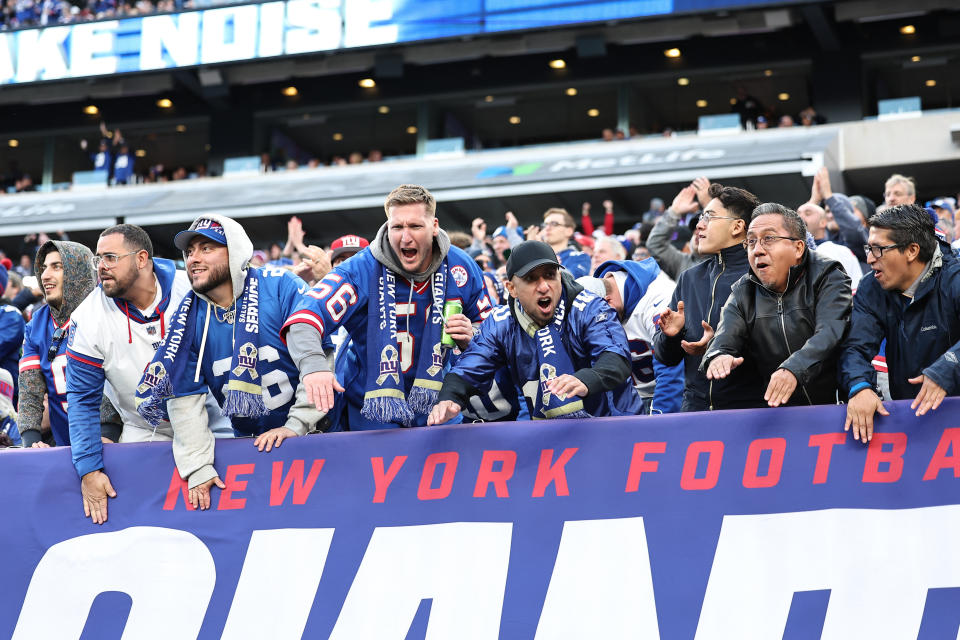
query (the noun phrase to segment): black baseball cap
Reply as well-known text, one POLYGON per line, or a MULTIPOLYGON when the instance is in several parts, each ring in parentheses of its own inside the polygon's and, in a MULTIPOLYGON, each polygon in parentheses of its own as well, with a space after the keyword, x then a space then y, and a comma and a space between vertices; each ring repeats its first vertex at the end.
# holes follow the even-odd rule
POLYGON ((561 267, 554 250, 547 244, 540 241, 525 241, 513 247, 506 265, 506 274, 508 279, 515 276, 524 277, 533 269, 545 264, 549 264, 561 267))

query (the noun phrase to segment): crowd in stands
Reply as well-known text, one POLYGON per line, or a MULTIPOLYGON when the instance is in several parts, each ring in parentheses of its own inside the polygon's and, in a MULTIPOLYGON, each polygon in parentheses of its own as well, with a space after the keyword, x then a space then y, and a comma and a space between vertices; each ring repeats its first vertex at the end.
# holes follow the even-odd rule
POLYGON ((173 238, 185 268, 155 255, 147 232, 126 223, 104 230, 93 249, 70 241, 64 233, 26 235, 16 264, 0 257, 0 442, 28 447, 71 446, 87 515, 96 523, 106 521, 108 498, 116 495, 102 457, 103 442, 169 441, 194 507, 209 508, 211 490, 224 487, 214 464, 215 438, 249 436, 262 452, 289 438, 333 430, 361 430, 481 421, 653 414, 686 411, 847 403, 845 428, 865 444, 888 414, 883 400, 910 399, 917 416, 938 408, 945 396, 960 393, 960 342, 960 224, 954 197, 938 197, 920 206, 915 182, 900 173, 889 176, 879 206, 866 196, 836 193, 825 168, 816 174, 806 203, 764 202, 754 193, 698 177, 676 194, 669 205, 655 197, 646 212, 617 218, 612 200, 603 201, 600 221, 585 202, 578 220, 562 207, 548 208, 537 223, 524 226, 512 211, 499 220, 474 219, 469 230, 442 230, 433 194, 418 185, 400 185, 385 200, 386 221, 372 239, 353 234, 312 245, 300 218, 289 219, 286 239, 256 250, 242 225, 224 216, 206 213, 173 238))
POLYGON ((41 26, 76 23, 97 20, 130 18, 160 13, 170 13, 190 9, 229 3, 222 0, 7 0, 0 11, 0 31, 41 26))

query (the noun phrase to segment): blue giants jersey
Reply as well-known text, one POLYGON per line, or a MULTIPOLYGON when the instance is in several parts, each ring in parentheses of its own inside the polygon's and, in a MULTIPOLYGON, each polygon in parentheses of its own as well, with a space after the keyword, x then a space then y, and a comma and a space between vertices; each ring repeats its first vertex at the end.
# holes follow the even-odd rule
MULTIPOLYGON (((481 327, 480 332, 450 370, 459 375, 469 384, 481 391, 486 389, 498 370, 507 369, 513 384, 521 389, 532 416, 535 396, 539 389, 539 359, 535 340, 524 331, 508 306, 500 306, 493 311, 481 327)), ((562 340, 575 370, 591 367, 603 352, 611 351, 630 361, 626 336, 616 314, 605 301, 591 293, 582 290, 568 306, 561 330, 562 340)), ((593 416, 634 415, 640 412, 642 404, 630 378, 626 378, 618 387, 611 391, 591 395, 583 399, 584 409, 593 416)))
POLYGON ((585 253, 572 248, 568 248, 557 253, 558 259, 563 267, 569 271, 575 278, 591 275, 591 257, 585 253))
MULTIPOLYGON (((31 320, 26 326, 23 345, 23 351, 19 366, 20 372, 38 369, 43 372, 48 398, 50 426, 57 446, 70 446, 65 372, 67 360, 66 352, 67 342, 65 338, 60 341, 56 356, 52 362, 48 358, 48 352, 51 345, 53 335, 58 328, 50 313, 48 305, 44 305, 34 313, 31 320)), ((69 328, 70 320, 64 326, 65 330, 69 328)))
MULTIPOLYGON (((362 401, 368 367, 379 368, 380 354, 367 352, 367 314, 379 315, 377 287, 383 267, 367 248, 335 268, 303 298, 299 309, 287 320, 287 326, 301 322, 313 326, 325 337, 332 334, 342 325, 350 335, 359 365, 354 377, 361 387, 346 395, 349 405, 357 409, 362 401)), ((404 391, 408 393, 414 381, 425 325, 430 319, 433 298, 430 281, 412 284, 398 276, 394 295, 397 333, 397 341, 404 391)), ((485 318, 491 307, 482 274, 476 263, 462 250, 451 246, 447 258, 450 277, 447 281, 445 300, 460 300, 465 315, 475 324, 485 318)), ((349 412, 351 430, 367 428, 386 428, 393 426, 365 421, 358 410, 349 412)), ((418 427, 426 423, 426 416, 417 415, 418 427)))
MULTIPOLYGON (((276 269, 261 269, 259 300, 259 342, 257 370, 265 407, 270 410, 268 415, 257 418, 232 417, 231 422, 237 436, 256 435, 275 427, 284 426, 299 383, 299 373, 280 337, 280 328, 284 321, 294 310, 308 285, 288 270, 276 269)), ((223 310, 209 305, 210 316, 199 379, 194 379, 209 304, 198 297, 189 359, 182 380, 173 380, 173 394, 178 397, 206 393, 208 387, 222 407, 234 352, 234 324, 225 320, 223 310)))

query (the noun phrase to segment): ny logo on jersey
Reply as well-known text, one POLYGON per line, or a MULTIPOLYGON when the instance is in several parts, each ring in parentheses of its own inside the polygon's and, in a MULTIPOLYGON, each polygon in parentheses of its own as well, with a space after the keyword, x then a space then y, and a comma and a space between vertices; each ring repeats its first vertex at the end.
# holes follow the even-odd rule
POLYGON ((238 365, 233 370, 233 375, 240 377, 244 371, 249 373, 252 380, 256 380, 258 376, 256 369, 256 364, 258 356, 258 351, 251 341, 240 347, 237 353, 237 359, 238 365))

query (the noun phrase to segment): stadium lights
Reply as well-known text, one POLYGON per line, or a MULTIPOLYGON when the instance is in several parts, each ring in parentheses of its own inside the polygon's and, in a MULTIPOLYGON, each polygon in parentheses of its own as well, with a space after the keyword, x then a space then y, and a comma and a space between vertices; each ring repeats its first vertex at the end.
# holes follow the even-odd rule
POLYGON ((914 25, 911 25, 903 25, 899 30, 901 34, 906 35, 912 35, 916 33, 916 29, 914 25))
POLYGON ((549 66, 553 69, 563 69, 567 66, 565 60, 561 59, 554 59, 549 62, 549 66))
POLYGON ((139 158, 142 158, 146 156, 146 151, 143 149, 137 149, 135 152, 135 156, 139 158))
POLYGON ((183 124, 177 124, 175 128, 177 132, 182 133, 186 131, 186 126, 183 124))
POLYGON ((358 83, 359 86, 363 88, 373 88, 377 85, 373 78, 362 78, 358 83))
POLYGON ((391 111, 390 110, 389 106, 385 105, 382 105, 378 107, 378 113, 383 114, 387 114, 391 111))
POLYGON ((515 125, 519 124, 521 122, 521 118, 518 116, 511 116, 509 119, 509 123, 515 125))
POLYGON ((339 132, 337 132, 332 135, 332 139, 335 141, 342 141, 343 139, 343 134, 339 132))
POLYGON ((738 101, 737 98, 733 97, 729 100, 731 106, 732 106, 736 105, 738 101))
POLYGON ((768 69, 764 70, 764 76, 769 77, 770 77, 773 75, 773 71, 771 69, 768 69))
POLYGON ((677 84, 680 86, 687 86, 691 83, 690 82, 689 78, 683 77, 681 77, 677 79, 677 84))
POLYGON ((789 93, 785 92, 782 92, 778 94, 778 99, 781 101, 787 101, 791 98, 790 97, 789 93))
POLYGON ((284 96, 291 97, 297 96, 299 92, 295 86, 288 86, 282 89, 282 93, 284 96))
POLYGON ((933 79, 930 79, 925 81, 925 86, 930 87, 935 87, 937 83, 937 81, 933 79))
POLYGON ((412 135, 417 133, 419 129, 415 126, 410 125, 406 129, 406 133, 407 133, 412 135))
POLYGON ((486 95, 484 98, 484 102, 490 103, 494 101, 494 96, 490 95, 486 95))
POLYGON ((664 55, 669 58, 677 58, 681 56, 681 52, 679 48, 671 48, 664 51, 664 55))
POLYGON ((700 99, 696 101, 696 106, 699 108, 704 108, 708 106, 708 101, 704 99, 700 99))
POLYGON ((590 117, 598 117, 599 115, 599 110, 595 108, 592 108, 587 111, 587 115, 590 117))
POLYGON ((170 108, 174 105, 171 100, 167 98, 162 98, 157 101, 156 104, 158 107, 166 109, 170 108))
POLYGON ((570 87, 565 90, 565 94, 568 96, 575 96, 578 94, 578 90, 574 87, 570 87))
POLYGON ((921 56, 916 55, 911 57, 911 62, 915 62, 914 63, 922 61, 921 60, 921 56))
POLYGON ((99 114, 99 108, 95 105, 89 105, 84 108, 84 113, 88 115, 95 115, 99 114))
POLYGON ((9 139, 8 142, 8 146, 12 148, 15 148, 19 146, 19 140, 15 139, 9 139))

